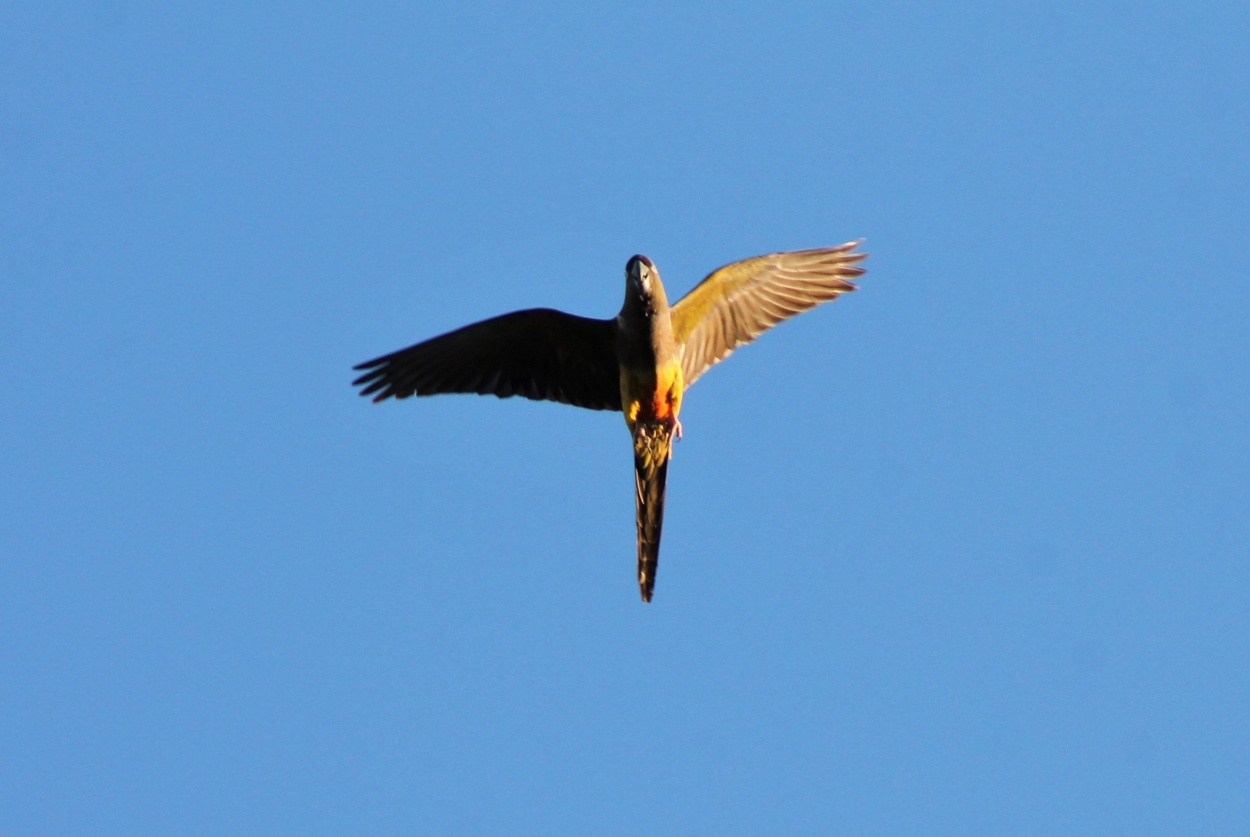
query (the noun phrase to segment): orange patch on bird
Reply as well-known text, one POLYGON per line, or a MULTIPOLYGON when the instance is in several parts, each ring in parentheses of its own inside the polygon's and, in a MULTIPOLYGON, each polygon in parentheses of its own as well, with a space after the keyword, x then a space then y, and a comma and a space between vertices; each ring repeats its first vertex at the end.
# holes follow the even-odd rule
POLYGON ((680 410, 684 386, 681 366, 676 360, 657 368, 653 381, 626 374, 622 376, 623 402, 626 406, 625 413, 628 424, 632 427, 637 421, 676 421, 680 410))
POLYGON ((682 369, 678 361, 672 361, 658 370, 656 391, 653 401, 657 419, 676 419, 680 410, 684 386, 682 369))

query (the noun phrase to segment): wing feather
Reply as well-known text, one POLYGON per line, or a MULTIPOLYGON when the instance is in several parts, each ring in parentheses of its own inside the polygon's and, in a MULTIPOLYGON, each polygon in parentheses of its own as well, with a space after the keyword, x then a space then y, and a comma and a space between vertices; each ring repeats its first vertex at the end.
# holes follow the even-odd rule
POLYGON ((850 281, 866 272, 858 266, 869 254, 854 251, 863 240, 834 247, 769 254, 729 264, 714 271, 672 308, 671 315, 686 387, 690 385, 709 368, 780 322, 856 288, 850 281))
POLYGON ((363 396, 373 396, 374 401, 449 393, 471 393, 554 401, 591 409, 620 411, 619 364, 616 356, 615 321, 584 318, 550 309, 528 309, 485 320, 353 367, 365 373, 353 382, 363 396))

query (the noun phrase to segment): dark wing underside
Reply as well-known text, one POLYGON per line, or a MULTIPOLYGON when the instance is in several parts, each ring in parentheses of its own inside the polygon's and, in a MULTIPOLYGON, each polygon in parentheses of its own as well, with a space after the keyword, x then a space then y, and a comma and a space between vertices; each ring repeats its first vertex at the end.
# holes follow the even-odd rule
POLYGON ((471 393, 554 401, 590 409, 621 410, 619 367, 615 346, 616 321, 584 318, 550 309, 533 309, 515 312, 479 322, 353 367, 366 372, 352 383, 362 387, 361 396, 374 396, 373 401, 450 393, 471 393))
POLYGON ((762 333, 782 321, 857 288, 849 281, 865 273, 857 266, 869 254, 853 252, 861 242, 857 241, 835 247, 770 254, 729 264, 713 272, 672 308, 671 314, 685 386, 689 386, 710 367, 725 358, 739 346, 752 341, 762 333))

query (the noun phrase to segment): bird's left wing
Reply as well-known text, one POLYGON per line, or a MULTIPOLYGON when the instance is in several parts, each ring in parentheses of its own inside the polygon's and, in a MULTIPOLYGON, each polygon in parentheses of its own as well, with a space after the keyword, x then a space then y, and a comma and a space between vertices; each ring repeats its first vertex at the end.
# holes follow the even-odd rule
POLYGON ((709 275, 670 310, 685 386, 689 386, 709 368, 778 323, 857 287, 850 281, 866 272, 856 265, 868 257, 866 253, 854 252, 862 240, 835 247, 777 253, 744 260, 721 267, 709 275))
POLYGON ((379 402, 389 397, 402 398, 448 393, 472 393, 553 401, 596 410, 621 410, 619 368, 615 345, 616 322, 579 317, 551 309, 532 309, 511 313, 479 322, 353 367, 366 372, 352 383, 362 387, 360 394, 379 402))

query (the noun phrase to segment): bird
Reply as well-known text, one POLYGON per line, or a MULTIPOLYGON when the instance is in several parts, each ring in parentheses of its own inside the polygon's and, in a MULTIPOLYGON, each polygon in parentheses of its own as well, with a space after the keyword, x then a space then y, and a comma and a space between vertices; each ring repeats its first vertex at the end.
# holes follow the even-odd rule
POLYGON ((637 579, 643 603, 652 600, 658 564, 668 468, 674 441, 683 432, 679 417, 685 391, 711 367, 780 322, 858 288, 852 281, 866 272, 859 265, 869 254, 858 250, 864 239, 830 247, 773 253, 730 263, 711 272, 678 302, 670 306, 657 266, 647 256, 635 255, 625 265, 625 301, 615 319, 591 319, 548 308, 520 310, 472 324, 352 367, 363 373, 352 382, 375 401, 442 394, 463 393, 553 401, 587 409, 622 412, 633 442, 637 544, 637 579))

